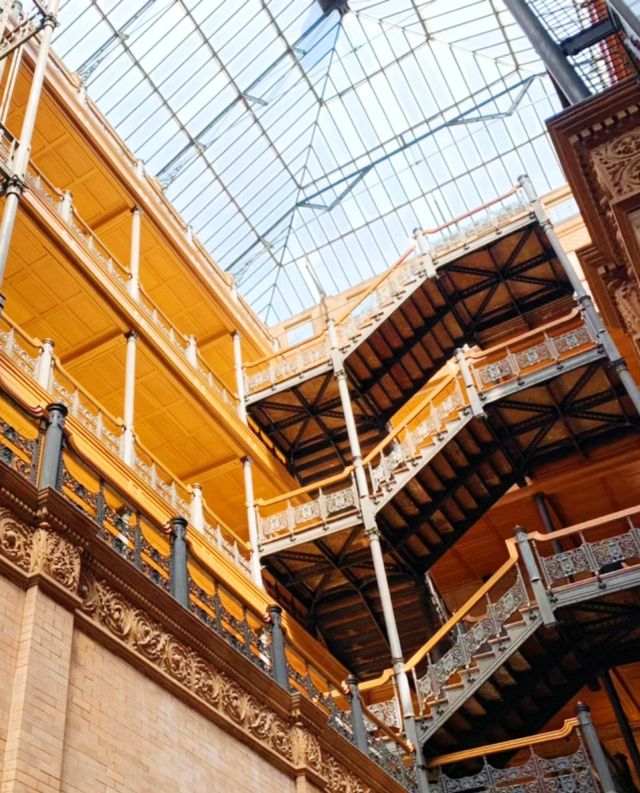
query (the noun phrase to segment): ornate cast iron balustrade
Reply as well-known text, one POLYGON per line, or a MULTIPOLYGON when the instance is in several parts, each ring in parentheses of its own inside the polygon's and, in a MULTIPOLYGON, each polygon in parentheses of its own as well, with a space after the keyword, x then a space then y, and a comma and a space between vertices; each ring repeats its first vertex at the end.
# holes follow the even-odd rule
POLYGON ((432 788, 443 793, 477 793, 481 791, 490 793, 542 793, 553 791, 560 793, 600 793, 600 788, 596 781, 586 749, 580 739, 580 746, 571 755, 549 758, 544 758, 531 747, 529 758, 522 764, 502 768, 491 765, 487 758, 483 759, 482 769, 475 774, 463 777, 450 777, 439 768, 437 781, 432 788))
MULTIPOLYGON (((407 661, 406 668, 413 674, 420 716, 442 719, 452 701, 457 708, 458 694, 448 694, 447 685, 459 679, 469 694, 470 687, 476 688, 506 660, 523 640, 542 625, 544 602, 550 610, 555 602, 567 605, 597 596, 611 587, 614 580, 615 591, 637 585, 640 562, 640 530, 636 525, 640 506, 548 534, 533 533, 528 535, 521 531, 518 541, 507 540, 508 559, 498 571, 407 661), (543 554, 541 549, 550 550, 553 543, 580 543, 560 552, 543 554), (620 521, 626 521, 629 529, 620 532, 620 521), (440 650, 437 661, 430 660, 436 648, 440 650), (584 539, 588 531, 597 535, 591 540, 584 539), (521 573, 520 562, 527 571, 526 577, 521 573)), ((372 706, 399 730, 398 705, 395 697, 372 706)), ((360 685, 363 693, 377 689, 388 693, 393 670, 388 669, 378 678, 360 685)))
MULTIPOLYGON (((541 376, 547 377, 566 362, 573 360, 580 363, 582 354, 600 350, 589 328, 576 311, 546 328, 526 334, 510 346, 501 345, 497 348, 480 353, 472 351, 464 354, 482 402, 489 403, 504 396, 505 386, 511 393, 529 387, 541 376)), ((453 373, 433 392, 428 392, 424 400, 401 425, 394 429, 385 441, 368 454, 364 461, 368 476, 370 491, 376 503, 402 484, 399 475, 421 465, 437 452, 439 442, 443 440, 448 422, 460 422, 471 418, 471 392, 464 383, 459 364, 452 365, 453 373)), ((316 527, 330 528, 341 523, 349 515, 357 521, 357 494, 354 484, 344 487, 351 473, 350 467, 343 474, 267 502, 257 502, 258 522, 260 543, 266 547, 269 543, 288 536, 291 540, 316 527)))
POLYGON ((417 679, 417 690, 421 705, 420 709, 423 713, 428 705, 441 697, 445 686, 452 676, 471 665, 474 655, 487 646, 490 640, 502 638, 508 642, 505 627, 511 618, 530 602, 526 586, 517 568, 517 579, 513 585, 493 603, 488 594, 486 598, 486 612, 478 618, 468 627, 461 624, 451 647, 435 662, 428 661, 426 673, 417 679))
MULTIPOLYGON (((626 533, 593 542, 586 541, 582 534, 578 535, 581 542, 578 547, 547 556, 537 554, 546 584, 549 589, 557 585, 558 581, 574 581, 595 576, 599 577, 602 573, 626 563, 637 563, 640 559, 640 529, 632 524, 626 533)), ((536 553, 539 545, 534 542, 536 553)))
MULTIPOLYGON (((96 525, 98 539, 162 590, 171 594, 172 561, 167 530, 130 499, 128 495, 106 480, 68 444, 60 455, 59 492, 96 525)), ((274 676, 270 654, 271 637, 264 617, 231 590, 197 559, 192 557, 188 562, 189 578, 189 608, 199 619, 264 673, 274 676)), ((5 395, 3 412, 16 412, 22 426, 30 428, 32 437, 0 418, 0 465, 8 466, 33 484, 37 481, 40 458, 41 437, 40 422, 5 395)), ((291 660, 287 665, 289 690, 299 690, 313 700, 324 704, 329 712, 329 724, 351 742, 355 743, 350 711, 337 706, 334 694, 340 683, 325 677, 314 667, 312 660, 295 650, 286 649, 305 667, 305 673, 300 672, 291 660), (313 680, 323 680, 319 689, 313 680)), ((375 725, 367 737, 367 754, 391 776, 413 793, 415 786, 412 767, 404 761, 405 744, 388 733, 379 738, 379 725, 375 725), (391 751, 387 744, 396 745, 396 751, 391 751)))
POLYGON ((595 345, 595 339, 588 327, 584 324, 556 336, 545 333, 542 341, 522 349, 511 351, 510 347, 505 347, 503 356, 483 366, 471 362, 471 368, 478 388, 483 391, 488 390, 498 385, 526 375, 530 371, 546 364, 557 362, 572 355, 577 351, 595 345))

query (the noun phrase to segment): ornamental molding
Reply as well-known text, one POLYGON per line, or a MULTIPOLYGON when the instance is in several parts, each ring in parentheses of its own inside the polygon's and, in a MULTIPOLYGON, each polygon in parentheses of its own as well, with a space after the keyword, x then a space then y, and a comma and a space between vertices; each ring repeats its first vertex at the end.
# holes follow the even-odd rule
POLYGON ((591 156, 594 170, 599 183, 604 191, 608 201, 617 202, 640 192, 640 127, 636 127, 592 149, 591 156))

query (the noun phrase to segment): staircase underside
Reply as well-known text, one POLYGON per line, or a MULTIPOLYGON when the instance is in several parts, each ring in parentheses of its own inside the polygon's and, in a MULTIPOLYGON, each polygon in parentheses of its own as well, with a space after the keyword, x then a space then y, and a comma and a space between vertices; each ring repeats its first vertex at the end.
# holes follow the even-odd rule
MULTIPOLYGON (((573 304, 570 286, 541 225, 527 217, 473 250, 461 250, 437 263, 437 278, 418 278, 389 309, 373 316, 347 350, 345 362, 363 453, 384 439, 387 423, 396 411, 432 377, 452 355, 455 349, 466 343, 487 347, 513 335, 532 329, 568 312, 573 304)), ((290 470, 303 484, 342 470, 350 456, 344 420, 334 376, 328 367, 308 379, 294 378, 273 389, 272 393, 248 399, 248 410, 253 420, 284 455, 290 470)))
MULTIPOLYGON (((472 418, 397 492, 383 493, 378 502, 378 525, 382 534, 388 578, 404 651, 408 657, 428 636, 431 617, 424 586, 424 573, 506 492, 547 463, 574 455, 579 461, 591 448, 637 430, 637 421, 614 371, 600 359, 488 405, 485 416, 472 418)), ((381 607, 367 540, 356 518, 352 527, 274 553, 263 558, 274 578, 302 605, 302 616, 320 634, 333 653, 363 680, 389 666, 390 660, 381 607)))
MULTIPOLYGON (((532 734, 544 728, 551 718, 586 686, 595 684, 598 672, 603 669, 640 660, 640 594, 636 588, 559 609, 556 613, 559 622, 554 626, 538 628, 521 646, 446 722, 424 746, 426 756, 432 756, 532 734)), ((459 773, 470 773, 471 765, 461 765, 455 770, 459 773)), ((506 763, 509 758, 505 756, 501 759, 506 763)))

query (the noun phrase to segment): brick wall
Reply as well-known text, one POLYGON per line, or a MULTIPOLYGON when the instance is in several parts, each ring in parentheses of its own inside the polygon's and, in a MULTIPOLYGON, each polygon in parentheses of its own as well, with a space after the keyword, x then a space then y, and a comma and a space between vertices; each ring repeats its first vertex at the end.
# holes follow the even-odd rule
POLYGON ((12 687, 10 683, 14 678, 15 672, 15 663, 18 647, 19 635, 24 596, 24 592, 0 575, 0 780, 2 772, 4 757, 12 687))
POLYGON ((294 782, 248 747, 235 739, 85 634, 76 631, 73 645, 63 770, 63 790, 67 793, 162 793, 190 793, 199 789, 210 793, 269 793, 295 791, 294 782))

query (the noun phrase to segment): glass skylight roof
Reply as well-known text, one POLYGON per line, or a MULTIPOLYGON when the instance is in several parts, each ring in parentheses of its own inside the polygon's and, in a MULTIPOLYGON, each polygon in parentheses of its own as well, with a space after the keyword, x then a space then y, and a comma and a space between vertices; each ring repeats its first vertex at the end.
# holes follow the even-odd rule
POLYGON ((530 46, 500 0, 349 0, 348 9, 322 10, 343 3, 298 0, 64 0, 55 42, 56 51, 85 81, 89 93, 149 171, 161 181, 169 197, 220 265, 235 276, 240 289, 267 324, 278 322, 318 301, 300 268, 310 267, 327 293, 336 293, 383 270, 404 250, 412 229, 437 225, 506 191, 526 171, 540 193, 561 185, 564 180, 545 131, 544 120, 561 108, 556 91, 530 46))

